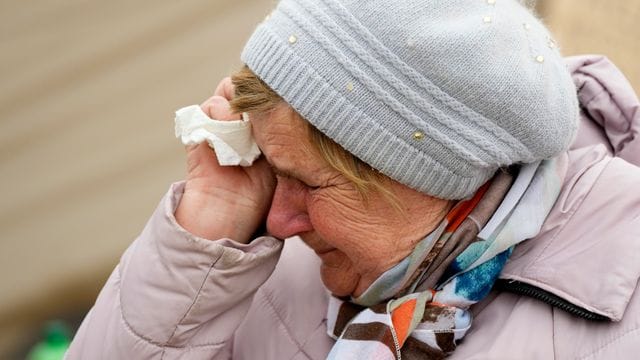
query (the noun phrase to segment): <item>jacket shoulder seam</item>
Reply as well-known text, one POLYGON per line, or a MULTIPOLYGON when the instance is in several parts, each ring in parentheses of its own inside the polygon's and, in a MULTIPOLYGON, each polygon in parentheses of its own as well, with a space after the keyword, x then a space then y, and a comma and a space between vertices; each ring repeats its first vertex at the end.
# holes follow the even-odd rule
POLYGON ((201 344, 193 346, 187 346, 181 347, 165 345, 152 340, 136 332, 126 319, 120 307, 119 308, 120 320, 121 320, 127 332, 131 335, 140 340, 150 345, 160 348, 165 349, 165 348, 172 349, 186 349, 205 348, 209 347, 214 348, 224 346, 226 342, 219 342, 215 343, 201 344))
POLYGON ((557 229, 555 233, 540 252, 536 256, 533 260, 529 262, 525 269, 525 270, 529 268, 534 264, 538 262, 541 257, 546 253, 548 248, 554 244, 558 237, 563 231, 567 225, 571 222, 576 213, 580 210, 584 201, 589 195, 593 189, 593 187, 600 178, 609 165, 613 157, 610 157, 599 160, 598 162, 605 161, 607 162, 603 167, 601 171, 593 181, 588 190, 584 195, 574 207, 561 226, 557 229))
POLYGON ((177 331, 179 326, 184 320, 184 319, 188 317, 192 310, 198 302, 201 297, 202 292, 208 280, 212 270, 219 259, 221 258, 225 251, 223 249, 220 253, 216 259, 212 261, 206 274, 203 278, 202 282, 200 285, 192 302, 189 306, 184 314, 176 324, 173 331, 169 337, 164 344, 168 344, 174 337, 177 331))
MULTIPOLYGON (((131 334, 148 343, 159 347, 176 348, 186 348, 184 347, 172 346, 168 345, 175 335, 179 326, 190 313, 192 309, 198 301, 201 293, 211 272, 215 265, 222 255, 222 251, 219 256, 214 260, 212 262, 201 284, 196 293, 194 299, 187 309, 185 313, 176 324, 171 334, 167 340, 162 343, 154 341, 139 334, 127 320, 123 310, 122 293, 121 289, 123 276, 122 272, 122 268, 119 264, 118 267, 120 268, 118 272, 121 284, 118 288, 117 298, 120 305, 119 308, 120 316, 125 326, 131 333, 131 334)), ((197 345, 193 347, 214 346, 224 345, 225 341, 218 343, 197 345)))
POLYGON ((602 344, 589 353, 577 358, 578 360, 582 360, 586 359, 591 358, 601 351, 617 342, 623 338, 636 332, 640 331, 640 327, 635 327, 624 332, 614 337, 608 341, 602 344))
POLYGON ((266 290, 264 290, 259 292, 265 300, 265 301, 269 306, 272 310, 276 317, 278 321, 283 327, 288 338, 297 346, 299 351, 294 354, 293 356, 299 353, 304 354, 307 358, 311 358, 304 350, 302 346, 293 336, 289 328, 277 310, 274 304, 273 300, 266 290))
MULTIPOLYGON (((324 320, 309 334, 315 334, 317 330, 322 328, 325 324, 324 320)), ((311 340, 311 337, 307 337, 307 338, 303 344, 302 343, 302 347, 305 347, 307 343, 311 340)), ((326 326, 325 329, 324 333, 326 333, 326 326)))

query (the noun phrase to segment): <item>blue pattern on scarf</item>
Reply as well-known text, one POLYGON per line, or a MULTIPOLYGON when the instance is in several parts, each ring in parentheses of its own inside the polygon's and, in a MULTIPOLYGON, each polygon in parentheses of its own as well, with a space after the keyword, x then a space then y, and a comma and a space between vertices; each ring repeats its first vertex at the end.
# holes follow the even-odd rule
POLYGON ((480 265, 472 269, 457 276, 455 280, 455 294, 475 302, 482 300, 489 293, 511 253, 512 254, 513 246, 480 265))

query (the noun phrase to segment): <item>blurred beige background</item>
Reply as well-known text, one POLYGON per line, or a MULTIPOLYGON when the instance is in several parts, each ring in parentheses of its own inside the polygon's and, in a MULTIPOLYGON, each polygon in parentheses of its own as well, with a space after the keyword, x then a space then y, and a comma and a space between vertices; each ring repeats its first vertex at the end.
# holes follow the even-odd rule
MULTIPOLYGON (((221 78, 239 66, 239 51, 254 27, 275 3, 269 0, 186 0, 90 1, 84 0, 0 1, 0 193, 0 359, 18 358, 34 340, 43 321, 50 318, 79 319, 90 306, 102 284, 126 247, 135 237, 171 182, 181 179, 184 172, 182 147, 173 136, 173 112, 179 107, 200 102, 210 95, 221 78)), ((640 32, 634 23, 640 16, 640 1, 550 0, 538 4, 539 10, 555 34, 565 54, 602 53, 610 57, 627 74, 636 89, 640 89, 640 32)))

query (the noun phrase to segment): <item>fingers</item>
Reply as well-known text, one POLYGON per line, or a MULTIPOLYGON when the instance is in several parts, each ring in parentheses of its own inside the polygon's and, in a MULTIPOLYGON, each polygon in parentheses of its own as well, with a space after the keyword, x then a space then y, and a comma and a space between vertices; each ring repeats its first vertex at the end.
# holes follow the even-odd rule
POLYGON ((239 120, 242 116, 239 114, 235 114, 231 112, 228 100, 223 97, 218 95, 214 95, 203 103, 201 105, 202 110, 212 119, 219 120, 239 120))
POLYGON ((218 120, 237 120, 241 118, 241 114, 234 114, 230 112, 229 101, 234 97, 234 87, 230 77, 225 77, 218 85, 213 96, 200 105, 202 109, 210 118, 218 120))
POLYGON ((214 95, 222 96, 224 98, 228 100, 230 100, 234 97, 235 91, 234 86, 230 77, 225 77, 218 85, 214 93, 214 95))

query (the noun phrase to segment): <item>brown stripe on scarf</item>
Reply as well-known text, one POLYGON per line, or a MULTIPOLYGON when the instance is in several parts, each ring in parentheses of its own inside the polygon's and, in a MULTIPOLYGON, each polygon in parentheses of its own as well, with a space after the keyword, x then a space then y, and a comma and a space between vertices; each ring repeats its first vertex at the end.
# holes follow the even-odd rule
POLYGON ((431 271, 425 274, 426 275, 420 283, 418 291, 434 288, 447 268, 450 263, 472 243, 477 240, 478 229, 476 223, 468 217, 449 238, 445 245, 440 253, 436 254, 435 258, 431 266, 431 271))
POLYGON ((418 268, 414 272, 407 281, 405 285, 397 293, 396 297, 401 297, 413 292, 412 288, 416 279, 420 276, 422 276, 428 272, 429 267, 431 267, 434 260, 442 251, 442 250, 450 236, 449 234, 443 234, 436 242, 418 268))
POLYGON ((440 318, 444 316, 449 317, 451 325, 455 325, 455 310, 447 306, 436 305, 430 304, 425 305, 425 310, 421 322, 427 322, 434 323, 440 318))
POLYGON ((401 350, 402 359, 411 360, 440 360, 445 358, 446 354, 442 351, 438 349, 433 348, 422 342, 410 336, 405 342, 401 350))
POLYGON ((477 235, 482 227, 484 227, 503 200, 514 180, 514 176, 506 172, 499 171, 495 176, 489 188, 477 205, 469 215, 446 241, 446 242, 439 252, 435 254, 427 272, 415 291, 422 291, 434 288, 444 273, 451 262, 466 249, 469 245, 477 240, 477 235))
POLYGON ((365 308, 361 306, 348 302, 343 302, 340 306, 336 320, 336 323, 334 329, 334 335, 338 337, 340 336, 349 322, 360 312, 365 308))
POLYGON ((437 333, 435 334, 436 338, 436 341, 438 345, 445 353, 448 353, 452 352, 456 349, 455 340, 453 332, 445 332, 441 333, 437 333))
POLYGON ((387 314, 387 305, 386 303, 383 303, 379 304, 369 307, 369 310, 377 314, 387 314))
POLYGON ((353 324, 349 325, 342 337, 343 339, 364 341, 368 340, 381 342, 389 348, 392 354, 396 355, 396 349, 392 333, 388 326, 379 322, 369 322, 371 323, 353 324))
MULTIPOLYGON (((366 307, 351 303, 352 302, 343 302, 340 306, 336 320, 333 332, 335 336, 339 337, 342 333, 344 329, 348 324, 355 316, 366 308, 366 307)), ((369 310, 375 313, 380 314, 387 314, 387 303, 382 303, 371 307, 370 306, 369 310)))

